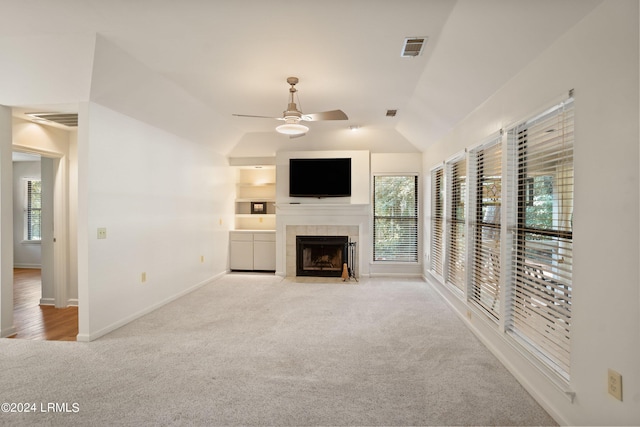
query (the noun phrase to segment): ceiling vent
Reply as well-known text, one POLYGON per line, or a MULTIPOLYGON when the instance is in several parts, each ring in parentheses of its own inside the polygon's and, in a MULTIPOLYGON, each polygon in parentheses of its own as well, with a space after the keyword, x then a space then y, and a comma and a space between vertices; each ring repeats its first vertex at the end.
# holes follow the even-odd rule
POLYGON ((418 56, 422 53, 423 47, 427 39, 426 37, 408 37, 410 38, 405 38, 402 50, 401 57, 413 57, 418 56))
POLYGON ((78 123, 78 113, 27 113, 28 116, 32 117, 34 121, 47 122, 51 122, 68 127, 77 127, 78 123))
POLYGON ((395 117, 397 113, 397 110, 395 109, 390 109, 386 111, 386 116, 389 117, 395 117))

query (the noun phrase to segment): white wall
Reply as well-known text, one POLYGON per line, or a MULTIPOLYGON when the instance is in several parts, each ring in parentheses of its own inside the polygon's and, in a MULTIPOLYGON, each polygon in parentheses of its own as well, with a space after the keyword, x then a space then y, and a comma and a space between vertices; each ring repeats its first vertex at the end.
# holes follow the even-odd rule
POLYGON ((204 284, 226 271, 228 263, 228 229, 233 223, 233 171, 227 164, 226 158, 217 155, 207 146, 193 143, 94 103, 89 103, 80 110, 86 127, 78 135, 79 186, 78 239, 80 326, 79 340, 92 340, 204 284), (97 239, 97 228, 107 229, 107 239, 97 239), (141 281, 142 272, 146 274, 146 283, 141 281))
POLYGON ((11 114, 11 108, 0 105, 0 337, 10 336, 16 332, 13 323, 13 207, 12 169, 12 147, 11 141, 12 137, 11 114))
POLYGON ((638 267, 639 251, 639 95, 638 2, 633 0, 610 0, 604 2, 556 42, 454 129, 452 133, 424 153, 424 172, 460 150, 480 142, 491 134, 537 111, 571 89, 575 89, 575 196, 573 289, 570 390, 576 393, 573 404, 565 395, 503 339, 502 334, 474 316, 470 321, 465 318, 467 305, 435 281, 431 280, 472 328, 548 411, 563 425, 640 425, 640 280, 638 267), (607 368, 614 369, 622 374, 624 398, 622 403, 607 394, 607 368))
POLYGON ((24 235, 25 220, 24 216, 25 196, 24 186, 27 179, 32 179, 39 180, 41 177, 41 163, 38 161, 21 161, 13 163, 13 236, 14 257, 13 266, 19 268, 40 268, 41 264, 41 251, 40 242, 25 242, 24 235))

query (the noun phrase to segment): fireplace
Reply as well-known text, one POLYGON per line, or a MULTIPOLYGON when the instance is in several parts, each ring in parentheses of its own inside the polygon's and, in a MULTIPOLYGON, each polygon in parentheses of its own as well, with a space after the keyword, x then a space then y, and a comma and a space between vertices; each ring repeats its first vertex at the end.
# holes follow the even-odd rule
POLYGON ((340 277, 343 269, 343 264, 347 262, 347 258, 348 236, 304 236, 296 236, 296 276, 305 276, 340 277))

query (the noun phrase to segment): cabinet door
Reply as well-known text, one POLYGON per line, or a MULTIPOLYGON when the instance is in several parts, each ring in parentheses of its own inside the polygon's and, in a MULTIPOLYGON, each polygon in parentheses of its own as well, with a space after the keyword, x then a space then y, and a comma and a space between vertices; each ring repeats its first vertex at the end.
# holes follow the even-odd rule
POLYGON ((230 255, 229 262, 231 270, 253 270, 254 268, 253 258, 254 258, 253 254, 254 250, 252 241, 242 241, 230 240, 230 255))
POLYGON ((275 233, 256 233, 254 236, 254 270, 260 270, 275 271, 276 267, 276 258, 275 253, 276 249, 275 240, 275 233))

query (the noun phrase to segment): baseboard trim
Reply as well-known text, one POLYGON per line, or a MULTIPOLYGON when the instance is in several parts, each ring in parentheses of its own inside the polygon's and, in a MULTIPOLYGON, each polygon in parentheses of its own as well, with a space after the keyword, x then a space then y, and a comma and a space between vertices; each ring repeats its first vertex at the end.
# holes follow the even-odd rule
MULTIPOLYGON (((55 306, 55 299, 53 298, 41 298, 39 302, 40 305, 55 306)), ((78 299, 68 299, 66 303, 66 307, 73 306, 77 307, 78 305, 78 299)))
POLYGON ((0 332, 0 338, 6 338, 14 335, 18 332, 17 331, 14 325, 12 327, 4 329, 1 331, 0 332))
POLYGON ((40 264, 20 263, 14 263, 13 268, 28 269, 41 269, 41 265, 40 264))
POLYGON ((424 278, 424 276, 420 273, 402 273, 382 272, 378 272, 374 273, 372 272, 367 276, 370 277, 394 277, 403 278, 401 277, 410 278, 424 278))
POLYGON ((214 276, 186 289, 176 294, 148 307, 109 325, 97 331, 88 333, 80 333, 76 336, 76 340, 80 342, 88 342, 93 341, 139 318, 154 311, 159 308, 171 302, 196 290, 203 286, 212 282, 218 279, 226 274, 226 272, 222 272, 214 276))

